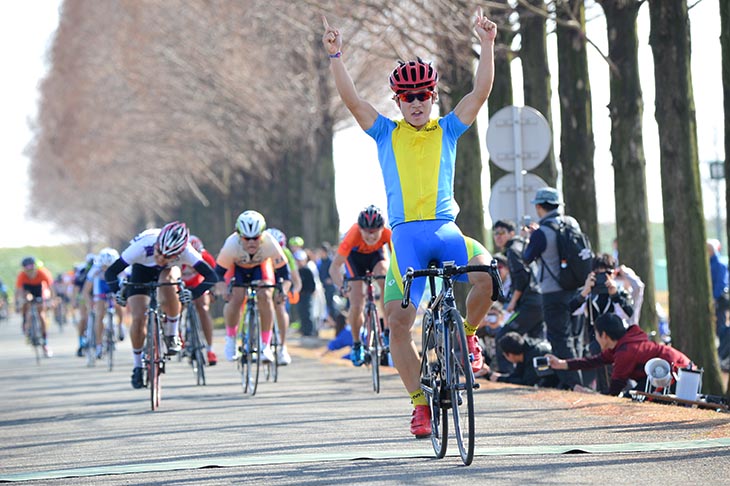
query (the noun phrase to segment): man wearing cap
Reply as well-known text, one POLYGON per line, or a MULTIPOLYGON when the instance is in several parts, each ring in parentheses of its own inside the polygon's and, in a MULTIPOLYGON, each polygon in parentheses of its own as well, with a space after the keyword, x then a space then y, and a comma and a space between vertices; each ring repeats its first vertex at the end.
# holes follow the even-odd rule
MULTIPOLYGON (((535 198, 531 201, 534 205, 539 218, 539 223, 533 223, 525 229, 529 235, 530 240, 523 254, 524 262, 528 265, 534 261, 538 263, 537 280, 541 287, 543 315, 547 330, 547 336, 557 357, 563 359, 572 359, 577 357, 579 344, 574 342, 569 307, 574 291, 562 289, 557 279, 560 272, 560 261, 557 242, 557 232, 550 227, 548 223, 561 221, 568 225, 579 227, 578 223, 574 218, 562 215, 559 210, 562 202, 556 188, 546 187, 538 190, 535 198)), ((580 372, 573 370, 557 372, 562 386, 570 389, 581 383, 580 372)))

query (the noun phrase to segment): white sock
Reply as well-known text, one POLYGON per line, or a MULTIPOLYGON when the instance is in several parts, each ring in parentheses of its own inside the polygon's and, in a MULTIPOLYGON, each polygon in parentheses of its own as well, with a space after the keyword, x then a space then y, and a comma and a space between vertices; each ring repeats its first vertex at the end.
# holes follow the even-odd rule
POLYGON ((178 334, 179 330, 179 315, 175 316, 166 316, 165 323, 165 336, 174 336, 178 334))
POLYGON ((142 367, 142 353, 143 349, 134 349, 133 352, 133 361, 134 367, 142 367))

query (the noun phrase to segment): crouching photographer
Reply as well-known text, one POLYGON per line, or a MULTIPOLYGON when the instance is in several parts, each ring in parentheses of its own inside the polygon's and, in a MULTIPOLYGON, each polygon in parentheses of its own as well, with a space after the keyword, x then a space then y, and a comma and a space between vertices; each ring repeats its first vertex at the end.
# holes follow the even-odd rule
POLYGON ((597 318, 595 322, 595 336, 601 350, 599 354, 587 357, 566 360, 560 359, 551 354, 547 355, 550 367, 557 370, 585 370, 598 368, 609 364, 613 365, 607 395, 617 395, 629 388, 644 390, 646 382, 645 364, 653 358, 661 358, 670 363, 674 370, 693 367, 691 360, 677 349, 651 341, 646 333, 636 325, 629 325, 616 314, 606 313, 597 318), (629 385, 634 381, 634 386, 629 385))
MULTIPOLYGON (((595 321, 601 316, 608 314, 614 314, 624 320, 629 321, 634 312, 632 300, 627 291, 619 287, 615 281, 616 263, 615 259, 610 254, 601 254, 594 258, 591 272, 586 279, 585 284, 571 301, 569 307, 572 314, 578 316, 582 316, 587 324, 584 334, 585 342, 589 343, 586 347, 584 355, 596 355, 600 353, 601 349, 595 337, 595 321)), ((608 393, 611 373, 610 366, 598 368, 593 372, 583 374, 583 385, 605 394, 608 393)))
POLYGON ((508 332, 499 339, 499 346, 505 358, 514 366, 514 370, 508 374, 492 371, 487 365, 474 375, 479 376, 484 376, 491 381, 502 382, 530 386, 550 387, 557 388, 560 384, 557 376, 550 368, 547 356, 552 350, 549 341, 526 337, 516 332, 508 332))

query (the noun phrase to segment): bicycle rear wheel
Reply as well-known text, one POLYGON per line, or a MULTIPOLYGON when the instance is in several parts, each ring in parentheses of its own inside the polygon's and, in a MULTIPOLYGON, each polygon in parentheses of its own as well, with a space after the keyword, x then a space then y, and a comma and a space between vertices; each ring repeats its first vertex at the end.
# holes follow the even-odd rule
POLYGON ((161 365, 160 338, 160 328, 158 319, 156 315, 151 314, 148 320, 148 324, 146 350, 146 355, 147 385, 150 390, 150 397, 151 409, 154 411, 158 409, 160 402, 161 386, 160 381, 161 365))
POLYGON ((246 332, 244 333, 242 341, 243 351, 241 358, 242 372, 242 382, 244 393, 249 393, 253 396, 256 392, 259 378, 261 340, 259 322, 259 316, 257 310, 248 310, 247 315, 246 332))
POLYGON ((365 341, 367 348, 372 375, 373 389, 378 394, 380 390, 380 376, 379 372, 381 348, 380 343, 380 331, 379 320, 376 307, 373 305, 366 312, 367 317, 366 328, 367 335, 365 341))
POLYGON ((449 382, 448 386, 451 396, 454 429, 461 458, 465 465, 470 465, 473 459, 475 435, 474 400, 474 379, 469 358, 469 353, 462 319, 457 309, 450 309, 446 315, 451 341, 451 347, 449 382))
POLYGON ((442 369, 437 354, 437 341, 435 332, 433 316, 430 311, 426 311, 422 323, 421 385, 427 399, 431 417, 431 441, 436 457, 440 459, 444 457, 447 449, 448 423, 448 409, 442 405, 442 369))

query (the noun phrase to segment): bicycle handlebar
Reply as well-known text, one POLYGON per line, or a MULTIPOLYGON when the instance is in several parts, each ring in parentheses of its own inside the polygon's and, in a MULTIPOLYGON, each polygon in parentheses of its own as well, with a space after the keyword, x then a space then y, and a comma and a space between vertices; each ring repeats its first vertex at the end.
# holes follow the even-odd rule
POLYGON ((493 259, 490 265, 464 265, 460 266, 451 264, 446 264, 442 267, 433 267, 425 269, 415 270, 410 266, 403 277, 404 292, 401 307, 405 309, 410 305, 410 289, 413 278, 430 277, 438 277, 444 279, 451 279, 452 277, 478 271, 487 273, 491 276, 493 284, 491 299, 494 301, 503 299, 501 278, 497 269, 497 261, 493 259))

